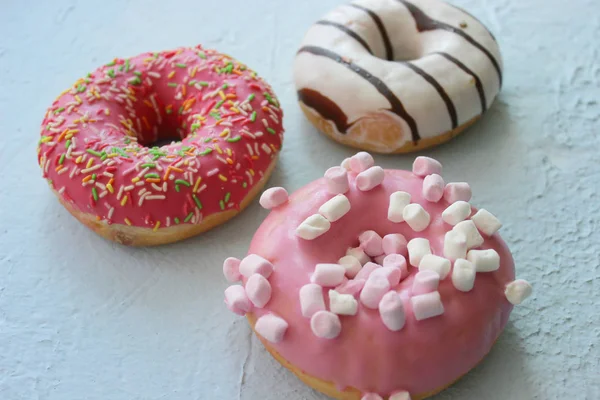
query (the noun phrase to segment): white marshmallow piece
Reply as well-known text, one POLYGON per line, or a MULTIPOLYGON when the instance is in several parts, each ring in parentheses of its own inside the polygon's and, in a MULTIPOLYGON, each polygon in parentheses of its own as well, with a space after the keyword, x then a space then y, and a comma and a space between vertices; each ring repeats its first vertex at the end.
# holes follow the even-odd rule
POLYGON ((419 321, 441 315, 444 313, 444 309, 439 292, 435 291, 436 292, 432 292, 411 297, 412 308, 415 318, 419 321))
POLYGON ((360 262, 356 257, 349 255, 342 257, 338 260, 338 264, 345 268, 345 275, 350 278, 354 278, 359 271, 361 270, 362 266, 360 262))
POLYGON ((423 183, 422 194, 425 199, 430 202, 436 202, 440 201, 443 196, 444 189, 445 183, 443 179, 440 175, 436 174, 432 174, 425 177, 423 183))
POLYGON ((409 205, 411 200, 411 196, 409 193, 402 191, 396 191, 390 195, 390 199, 388 209, 388 219, 395 223, 399 223, 404 221, 403 214, 404 208, 409 205))
POLYGON ((313 240, 327 232, 331 226, 330 222, 324 217, 318 214, 314 214, 305 219, 298 227, 296 230, 296 235, 306 240, 313 240))
POLYGON ((470 218, 475 224, 477 228, 487 236, 491 236, 495 233, 502 227, 502 223, 491 213, 484 209, 480 209, 470 218))
POLYGON ((467 245, 467 249, 481 246, 484 242, 484 238, 480 234, 475 224, 472 220, 466 220, 456 224, 452 230, 460 233, 464 235, 466 239, 467 245))
POLYGON ((418 175, 416 176, 424 177, 428 175, 435 174, 441 175, 442 171, 442 167, 441 163, 431 157, 420 156, 415 158, 412 169, 413 174, 418 175))
POLYGON ((400 281, 408 276, 408 269, 406 259, 403 255, 399 254, 390 254, 385 257, 382 264, 384 268, 390 267, 394 268, 399 269, 401 274, 400 277, 400 281))
POLYGON ((467 254, 467 260, 473 263, 477 272, 492 272, 498 270, 500 266, 500 261, 499 254, 493 249, 488 249, 484 250, 470 250, 467 254))
POLYGON ((510 303, 514 305, 518 305, 532 294, 533 289, 531 285, 526 281, 521 279, 517 279, 506 286, 505 291, 505 295, 507 299, 510 303))
POLYGON ((374 231, 370 230, 360 233, 359 238, 360 246, 368 256, 375 257, 384 254, 382 243, 383 245, 381 236, 374 231))
POLYGON ((381 266, 372 262, 367 262, 358 273, 355 277, 354 279, 358 280, 362 279, 367 280, 373 271, 374 271, 379 268, 381 268, 381 266))
POLYGON ((446 208, 442 213, 442 217, 443 221, 450 225, 454 226, 458 223, 468 218, 471 213, 471 207, 469 203, 464 201, 456 201, 446 208))
POLYGON ((239 271, 244 277, 248 278, 254 274, 258 273, 268 279, 273 271, 273 265, 269 261, 258 255, 254 254, 248 254, 245 258, 241 260, 239 267, 239 271))
POLYGON ((350 168, 353 172, 360 173, 374 166, 375 162, 373 157, 369 153, 365 152, 359 152, 352 156, 349 160, 349 164, 350 168))
POLYGON ((370 276, 366 282, 360 294, 360 300, 365 307, 372 309, 377 309, 380 302, 382 298, 390 289, 390 285, 388 279, 382 276, 374 275, 376 276, 370 276))
POLYGON ((469 261, 465 259, 460 258, 455 261, 452 271, 451 278, 453 284, 456 289, 463 292, 467 292, 473 289, 476 275, 476 270, 474 265, 469 261))
POLYGON ((302 316, 309 318, 315 313, 326 309, 323 296, 322 287, 314 283, 310 283, 305 285, 300 288, 299 295, 302 316))
POLYGON ((361 398, 361 400, 383 400, 383 398, 377 394, 375 393, 365 393, 361 398))
POLYGON ((311 330, 318 338, 332 339, 336 338, 340 334, 341 330, 341 323, 339 317, 335 314, 331 312, 327 311, 320 311, 311 316, 311 330))
POLYGON ((472 196, 472 192, 469 184, 465 182, 453 182, 446 185, 444 189, 444 200, 451 204, 457 201, 464 201, 469 202, 472 196))
POLYGON ((322 263, 316 265, 315 269, 311 277, 311 282, 326 287, 335 287, 343 282, 346 270, 342 265, 330 263, 322 263))
POLYGON ((253 274, 246 282, 245 287, 246 293, 249 299, 255 307, 259 308, 263 308, 269 301, 271 297, 271 286, 268 280, 259 274, 253 274))
POLYGON ((342 167, 336 167, 332 167, 327 170, 324 175, 325 180, 328 191, 332 194, 341 194, 346 193, 349 189, 349 183, 347 174, 347 170, 342 167))
POLYGON ((467 240, 464 234, 454 230, 446 232, 444 239, 443 256, 453 261, 460 258, 466 258, 467 250, 467 240))
POLYGON ((350 211, 351 206, 349 201, 345 195, 341 194, 335 196, 323 204, 319 209, 319 213, 323 216, 330 222, 334 222, 338 220, 350 211))
POLYGON ((269 210, 275 208, 284 203, 288 201, 288 192, 282 187, 273 187, 268 189, 263 192, 260 198, 259 203, 262 207, 269 210))
POLYGON ((375 276, 381 276, 387 279, 391 287, 393 287, 399 283, 402 276, 402 272, 401 269, 389 266, 387 267, 381 267, 374 270, 369 277, 369 280, 375 276))
POLYGON ((356 258, 360 261, 361 265, 365 265, 366 263, 371 261, 370 257, 364 252, 364 250, 359 247, 355 247, 357 248, 348 248, 346 252, 346 255, 350 255, 355 257, 356 258))
POLYGON ((351 158, 345 158, 340 164, 340 166, 346 170, 346 171, 350 171, 351 170, 350 163, 351 158))
POLYGON ((395 291, 388 291, 382 298, 378 306, 381 318, 384 325, 391 331, 397 331, 403 329, 405 322, 405 310, 400 295, 395 291))
POLYGON ((342 294, 334 290, 329 290, 329 303, 330 311, 336 314, 341 315, 356 315, 358 308, 358 303, 352 294, 342 294))
POLYGON ((419 264, 419 271, 430 270, 436 272, 440 276, 440 280, 445 279, 450 272, 451 266, 451 262, 447 259, 436 255, 430 254, 424 255, 419 264))
POLYGON ((386 255, 393 254, 400 254, 406 256, 407 254, 407 239, 401 234, 388 234, 383 237, 382 242, 382 246, 383 250, 386 255))
POLYGON ((232 283, 237 282, 241 280, 241 275, 239 271, 239 267, 241 262, 240 260, 234 257, 228 257, 223 264, 223 272, 225 277, 227 281, 232 283))
POLYGON ((427 228, 430 222, 430 216, 421 205, 416 203, 413 203, 406 206, 403 211, 403 218, 408 225, 416 232, 421 232, 427 228))
POLYGON ((409 392, 405 391, 400 391, 393 393, 389 398, 389 400, 411 400, 411 396, 410 396, 409 392))
POLYGON ((374 166, 360 173, 356 178, 356 184, 357 188, 361 191, 369 191, 382 183, 385 177, 385 172, 380 166, 374 166))
POLYGON ((229 310, 237 314, 243 316, 252 309, 252 305, 244 289, 241 285, 230 285, 224 292, 225 299, 225 303, 229 310))
POLYGON ((408 241, 407 247, 409 258, 409 262, 411 266, 418 267, 423 257, 428 254, 431 254, 430 241, 424 238, 415 238, 408 241))
POLYGON ((424 270, 418 272, 415 276, 413 281, 412 292, 413 295, 418 295, 432 292, 437 290, 439 285, 440 277, 438 273, 434 271, 430 270, 424 270))
POLYGON ((288 323, 282 318, 272 314, 267 314, 258 318, 254 327, 255 331, 267 340, 272 343, 278 343, 282 341, 286 331, 288 327, 288 323))

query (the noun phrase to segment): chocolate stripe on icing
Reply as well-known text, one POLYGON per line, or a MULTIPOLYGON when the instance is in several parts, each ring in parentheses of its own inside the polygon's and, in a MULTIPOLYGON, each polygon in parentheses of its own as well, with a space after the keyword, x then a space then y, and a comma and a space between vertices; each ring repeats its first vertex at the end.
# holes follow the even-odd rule
POLYGON ((359 9, 369 14, 375 23, 382 37, 386 52, 386 59, 392 61, 394 58, 393 53, 393 49, 386 29, 382 21, 378 15, 373 11, 365 7, 355 4, 349 4, 349 6, 359 9))
POLYGON ((470 69, 464 64, 460 61, 449 54, 444 52, 436 52, 435 54, 442 56, 448 60, 453 63, 459 68, 469 75, 474 79, 476 88, 479 95, 481 105, 482 113, 484 113, 487 109, 487 104, 485 94, 482 83, 479 77, 470 69))
POLYGON ((430 84, 434 87, 444 102, 448 110, 452 125, 452 129, 454 129, 458 126, 456 109, 452 101, 442 86, 438 83, 436 79, 417 66, 409 62, 402 63, 415 72, 426 80, 430 84))
POLYGON ((333 122, 336 126, 339 132, 345 133, 352 124, 348 124, 348 118, 338 105, 330 99, 319 92, 314 90, 305 88, 297 91, 298 99, 306 105, 316 111, 324 118, 333 122))
POLYGON ((339 55, 327 49, 316 46, 304 46, 297 52, 299 53, 306 52, 312 54, 329 58, 341 64, 357 74, 374 86, 389 102, 391 106, 390 112, 391 111, 405 120, 411 130, 413 142, 416 143, 420 138, 415 120, 405 109, 401 101, 396 96, 387 86, 385 83, 362 68, 339 55))
POLYGON ((420 32, 441 29, 454 33, 462 37, 467 41, 486 55, 494 66, 498 75, 500 86, 502 86, 502 73, 499 64, 493 55, 484 47, 476 41, 469 35, 463 31, 453 26, 440 21, 434 20, 427 15, 419 8, 413 4, 405 0, 396 0, 403 4, 409 11, 415 20, 418 32, 420 32))
POLYGON ((334 27, 342 31, 357 41, 372 55, 373 53, 367 42, 355 32, 351 29, 341 24, 332 21, 320 20, 315 23, 316 24, 334 27))

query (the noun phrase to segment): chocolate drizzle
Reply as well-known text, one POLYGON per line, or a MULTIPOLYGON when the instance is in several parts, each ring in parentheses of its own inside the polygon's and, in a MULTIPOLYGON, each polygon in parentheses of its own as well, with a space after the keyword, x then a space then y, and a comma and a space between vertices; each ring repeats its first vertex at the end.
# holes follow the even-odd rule
POLYGON ((337 104, 330 99, 319 92, 314 90, 305 88, 300 90, 297 92, 298 98, 301 101, 307 106, 315 110, 324 118, 334 123, 340 133, 346 133, 347 129, 352 125, 348 123, 348 119, 346 115, 337 104))
POLYGON ((393 49, 386 29, 380 17, 373 11, 365 7, 355 4, 349 4, 349 6, 359 9, 369 14, 375 23, 382 37, 386 52, 386 59, 390 61, 394 60, 393 49))
POLYGON ((318 46, 303 46, 297 53, 305 52, 320 56, 326 57, 335 61, 354 72, 374 86, 380 94, 381 94, 387 99, 391 106, 391 111, 405 120, 410 128, 413 142, 416 143, 420 138, 415 120, 405 109, 402 103, 385 83, 362 68, 332 51, 318 46))
POLYGON ((336 28, 342 31, 357 41, 373 56, 373 53, 367 42, 355 32, 351 29, 341 24, 331 21, 321 20, 314 23, 317 24, 327 26, 331 26, 336 28))
POLYGON ((463 63, 449 54, 444 52, 437 52, 433 54, 437 54, 442 56, 448 60, 453 63, 459 68, 469 75, 474 79, 476 88, 479 95, 481 105, 482 113, 483 113, 487 110, 487 106, 486 99, 482 83, 479 77, 470 69, 463 63))

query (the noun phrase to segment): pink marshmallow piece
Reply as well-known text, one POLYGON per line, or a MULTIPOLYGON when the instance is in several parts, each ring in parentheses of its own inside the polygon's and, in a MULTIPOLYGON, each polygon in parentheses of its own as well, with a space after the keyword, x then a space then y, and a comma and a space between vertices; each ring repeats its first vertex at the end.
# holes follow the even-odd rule
POLYGON ((283 319, 275 315, 271 314, 267 314, 260 317, 257 321, 254 327, 255 331, 267 340, 272 343, 279 343, 283 338, 288 328, 288 323, 283 319))
POLYGON ((301 308, 301 312, 304 317, 309 318, 315 313, 326 309, 324 301, 323 291, 321 286, 313 283, 304 285, 300 288, 299 295, 301 308))
POLYGON ((444 200, 451 204, 460 201, 464 201, 468 202, 472 196, 472 192, 469 184, 465 182, 452 182, 445 185, 444 191, 444 195, 443 193, 444 200))
POLYGON ((412 291, 413 295, 419 295, 436 291, 438 289, 440 277, 438 273, 432 270, 422 270, 417 273, 414 278, 413 282, 412 291))
POLYGON ((427 201, 432 202, 438 202, 443 196, 445 185, 443 178, 437 174, 433 174, 425 176, 423 183, 423 196, 427 201))
POLYGON ((407 246, 407 239, 401 234, 388 234, 383 237, 382 242, 382 246, 383 250, 386 255, 393 254, 400 254, 406 256, 408 255, 407 246))
POLYGON ((409 392, 405 391, 398 391, 396 392, 395 392, 390 396, 388 400, 411 400, 411 396, 410 396, 409 392))
POLYGON ((428 293, 419 295, 411 297, 412 309, 416 319, 418 320, 422 320, 441 315, 444 313, 444 309, 439 292, 435 291, 428 293))
POLYGON ((388 266, 384 267, 378 268, 372 272, 369 278, 370 279, 377 275, 382 276, 387 279, 391 287, 393 287, 399 283, 401 279, 402 275, 402 271, 394 267, 388 266))
POLYGON ((335 292, 336 291, 341 294, 350 294, 356 296, 361 291, 365 284, 366 280, 364 279, 352 279, 343 283, 335 288, 335 292))
POLYGON ((379 310, 382 321, 386 327, 392 331, 397 331, 403 328, 405 321, 405 312, 402 300, 399 294, 392 290, 384 295, 379 303, 379 310))
POLYGON ((360 294, 360 300, 365 307, 372 309, 377 309, 380 302, 382 298, 390 289, 390 285, 388 279, 382 276, 375 275, 370 277, 365 284, 360 294))
POLYGON ((416 176, 424 177, 428 175, 435 174, 441 175, 442 169, 441 163, 436 160, 432 158, 423 156, 418 156, 413 163, 412 171, 416 176))
POLYGON ((358 280, 362 279, 367 280, 372 272, 378 268, 382 267, 381 266, 372 262, 367 262, 361 269, 357 274, 354 279, 358 280))
POLYGON ((345 268, 338 264, 333 264, 323 263, 321 264, 317 264, 313 273, 311 277, 311 282, 326 287, 334 287, 340 284, 344 281, 345 275, 345 268))
POLYGON ((271 297, 271 286, 268 280, 259 274, 253 274, 246 282, 245 288, 247 296, 254 306, 258 308, 263 308, 269 301, 271 297))
POLYGON ((377 394, 375 393, 365 393, 361 398, 361 400, 383 400, 383 398, 377 394))
POLYGON ((408 268, 406 259, 403 255, 399 254, 388 254, 384 259, 383 263, 383 267, 391 267, 399 269, 401 273, 401 280, 408 276, 408 268))
POLYGON ((310 323, 312 332, 319 338, 332 339, 336 338, 340 334, 342 326, 338 315, 328 311, 319 311, 311 317, 311 321, 310 323))
POLYGON ((252 309, 252 305, 244 289, 241 285, 230 285, 224 292, 225 299, 225 303, 229 310, 239 315, 243 316, 252 309))
POLYGON ((359 152, 352 156, 349 162, 350 168, 353 172, 360 173, 367 170, 374 165, 374 159, 369 153, 365 152, 359 152))
POLYGON ((237 282, 241 280, 241 276, 239 268, 241 261, 234 257, 228 257, 223 264, 223 272, 226 279, 229 283, 237 282))
POLYGON ((357 188, 361 191, 367 191, 371 190, 382 183, 385 177, 385 172, 380 166, 374 166, 360 173, 356 178, 356 184, 357 188))
POLYGON ((288 192, 282 187, 273 187, 268 189, 263 192, 260 198, 259 203, 262 207, 269 210, 275 208, 284 203, 288 201, 288 192))
POLYGON ((248 254, 245 258, 241 260, 239 267, 239 271, 244 277, 248 278, 256 273, 263 275, 266 278, 270 278, 269 277, 273 271, 273 265, 269 261, 258 255, 254 254, 248 254))
POLYGON ((329 168, 325 173, 324 176, 327 188, 329 193, 336 194, 342 194, 346 193, 349 189, 349 183, 346 169, 339 166, 329 168))
POLYGON ((384 254, 382 243, 382 238, 375 231, 369 230, 361 233, 359 237, 360 246, 368 256, 375 257, 384 254))

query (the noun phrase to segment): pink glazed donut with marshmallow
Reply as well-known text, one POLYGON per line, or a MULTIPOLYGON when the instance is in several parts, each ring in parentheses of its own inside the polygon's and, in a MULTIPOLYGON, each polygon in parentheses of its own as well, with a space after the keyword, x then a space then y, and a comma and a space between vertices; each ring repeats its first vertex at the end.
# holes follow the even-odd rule
POLYGON ((266 190, 260 203, 272 210, 254 236, 247 256, 241 260, 231 257, 224 262, 224 274, 233 285, 225 290, 225 303, 232 312, 246 316, 257 335, 270 353, 308 385, 336 399, 359 400, 411 400, 424 399, 446 388, 478 364, 490 350, 506 325, 513 306, 521 302, 533 292, 530 283, 515 277, 514 262, 508 247, 498 234, 501 224, 494 215, 483 209, 477 210, 470 206, 471 190, 467 183, 443 183, 441 163, 426 157, 416 157, 412 171, 384 170, 376 165, 370 154, 361 152, 328 170, 323 177, 289 195, 281 188, 266 190))

